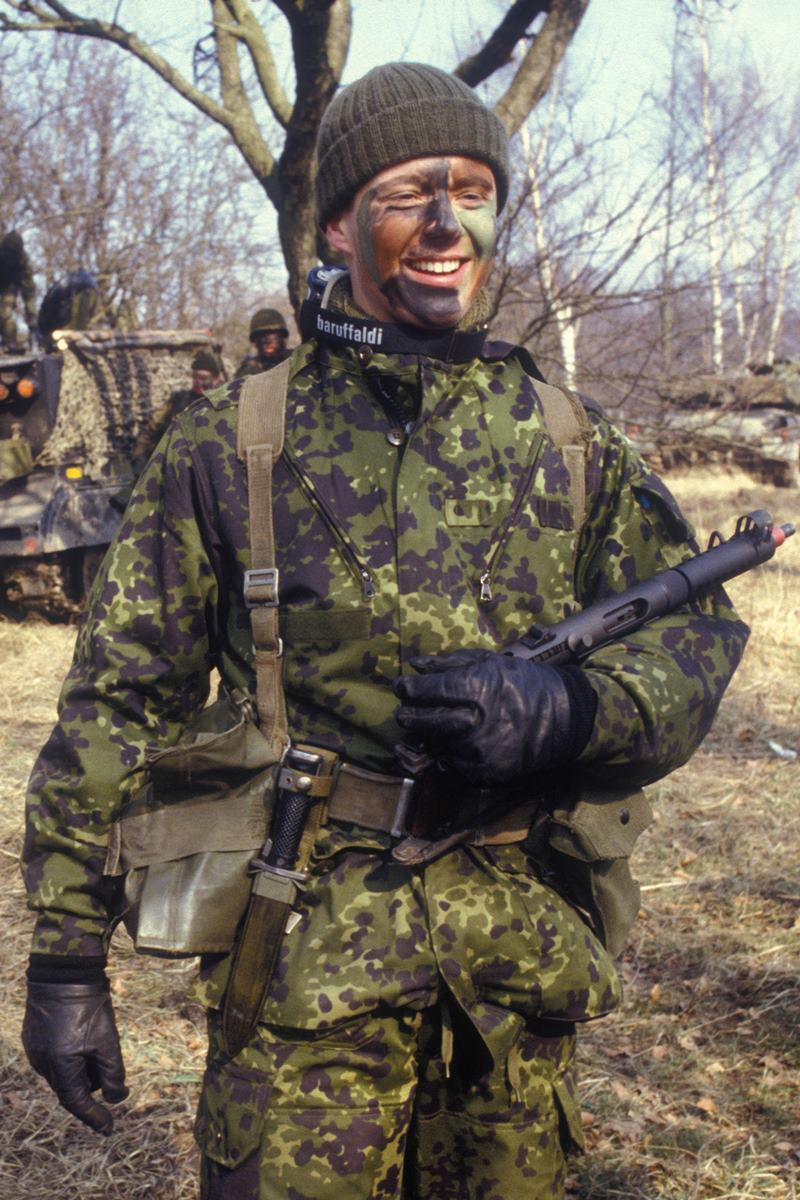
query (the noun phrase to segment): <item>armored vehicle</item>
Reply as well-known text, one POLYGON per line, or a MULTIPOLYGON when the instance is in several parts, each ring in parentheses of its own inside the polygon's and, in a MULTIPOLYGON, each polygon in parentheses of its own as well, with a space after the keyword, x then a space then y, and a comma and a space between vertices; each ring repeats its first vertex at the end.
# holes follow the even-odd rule
POLYGON ((800 487, 800 367, 787 363, 773 367, 753 367, 750 373, 732 377, 697 377, 665 390, 661 404, 643 408, 623 421, 627 433, 657 470, 700 463, 722 463, 738 466, 760 481, 786 487, 800 487))
POLYGON ((220 349, 208 331, 139 331, 122 333, 100 330, 59 330, 52 336, 53 351, 0 355, 0 598, 8 608, 69 617, 80 612, 97 567, 120 522, 132 486, 170 415, 173 393, 188 386, 191 359, 198 348, 220 349))

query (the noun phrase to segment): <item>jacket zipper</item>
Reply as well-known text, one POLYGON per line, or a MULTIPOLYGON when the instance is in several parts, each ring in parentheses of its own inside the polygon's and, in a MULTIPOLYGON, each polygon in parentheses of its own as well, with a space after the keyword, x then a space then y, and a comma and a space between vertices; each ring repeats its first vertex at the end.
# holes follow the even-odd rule
POLYGON ((479 578, 480 587, 479 602, 488 604, 493 598, 491 583, 494 570, 501 558, 506 545, 515 525, 523 504, 529 493, 538 464, 545 437, 541 431, 533 440, 529 461, 521 482, 518 486, 508 513, 497 532, 495 539, 489 549, 482 573, 479 578))
POLYGON ((359 554, 353 542, 337 522, 336 518, 303 471, 300 465, 288 450, 284 449, 283 458, 291 473, 312 505, 319 514, 336 541, 349 568, 355 576, 361 587, 363 598, 370 601, 376 593, 377 587, 374 578, 359 554))

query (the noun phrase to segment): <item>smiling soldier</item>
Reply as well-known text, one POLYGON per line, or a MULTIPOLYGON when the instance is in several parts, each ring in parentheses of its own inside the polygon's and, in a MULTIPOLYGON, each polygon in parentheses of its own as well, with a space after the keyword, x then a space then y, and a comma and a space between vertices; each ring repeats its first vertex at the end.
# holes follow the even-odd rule
MULTIPOLYGON (((581 1144, 574 1075, 575 1026, 610 1012, 620 999, 612 958, 636 912, 637 892, 624 863, 636 835, 647 824, 642 786, 689 758, 707 731, 746 635, 721 593, 595 652, 579 667, 536 665, 500 652, 536 622, 546 625, 692 554, 691 531, 664 487, 599 410, 546 386, 525 350, 485 342, 497 211, 506 203, 509 156, 503 126, 466 85, 431 66, 396 64, 378 68, 336 96, 319 129, 318 219, 349 270, 317 269, 300 321, 305 341, 293 352, 287 378, 284 452, 276 459, 271 504, 278 573, 250 570, 248 492, 236 428, 254 381, 232 383, 195 402, 172 425, 135 489, 119 538, 108 554, 63 693, 60 722, 33 769, 25 859, 31 905, 37 910, 24 1045, 67 1107, 93 1128, 108 1132, 111 1113, 90 1091, 125 1097, 121 1059, 104 970, 112 884, 105 874, 109 829, 142 773, 148 751, 176 743, 207 697, 214 665, 230 696, 258 696, 249 612, 267 617, 279 600, 282 697, 292 744, 278 778, 278 807, 318 786, 292 755, 328 764, 326 802, 309 803, 304 884, 276 938, 274 881, 286 880, 296 860, 274 857, 285 830, 275 820, 235 953, 206 956, 197 992, 209 1008, 209 1055, 197 1122, 205 1200, 554 1199, 564 1195, 566 1153, 581 1144), (397 747, 404 737, 425 746, 438 765, 422 775, 409 808, 397 747)), ((398 752, 409 771, 421 754, 414 744, 398 752)))

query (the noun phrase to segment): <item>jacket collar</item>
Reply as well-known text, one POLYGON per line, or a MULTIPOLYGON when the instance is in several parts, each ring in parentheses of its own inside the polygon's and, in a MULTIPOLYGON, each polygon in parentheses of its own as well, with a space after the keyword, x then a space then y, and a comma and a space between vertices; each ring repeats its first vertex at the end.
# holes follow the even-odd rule
POLYGON ((485 303, 482 297, 478 299, 459 327, 447 330, 424 330, 415 326, 376 321, 360 310, 352 298, 348 273, 341 268, 317 268, 310 275, 310 296, 302 305, 299 324, 303 338, 357 351, 367 348, 373 353, 408 355, 435 359, 448 363, 464 363, 480 357, 486 335, 486 325, 483 319, 485 303))

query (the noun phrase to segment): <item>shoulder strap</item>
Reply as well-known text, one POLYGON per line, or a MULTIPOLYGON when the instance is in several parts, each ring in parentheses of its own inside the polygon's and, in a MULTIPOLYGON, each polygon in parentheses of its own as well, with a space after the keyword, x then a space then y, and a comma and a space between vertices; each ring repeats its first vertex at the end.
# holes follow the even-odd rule
POLYGON ((250 616, 255 658, 256 684, 256 701, 262 733, 280 753, 288 741, 287 720, 281 666, 282 643, 279 634, 279 584, 272 515, 272 469, 283 449, 286 401, 291 358, 268 371, 246 377, 241 388, 236 452, 246 465, 247 473, 251 566, 245 574, 244 597, 250 616))
POLYGON ((585 409, 579 398, 568 389, 547 384, 537 380, 534 386, 542 404, 544 418, 550 437, 562 456, 569 476, 569 493, 574 515, 576 531, 580 531, 586 516, 586 486, 585 465, 586 451, 591 435, 591 424, 585 409))

